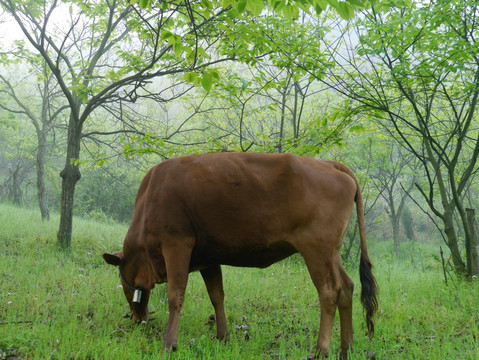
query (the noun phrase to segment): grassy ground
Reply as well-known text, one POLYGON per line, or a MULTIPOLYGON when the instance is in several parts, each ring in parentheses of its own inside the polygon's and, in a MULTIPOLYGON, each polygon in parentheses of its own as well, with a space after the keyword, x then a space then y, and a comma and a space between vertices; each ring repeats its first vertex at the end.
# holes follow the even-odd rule
MULTIPOLYGON (((134 325, 131 320, 122 318, 128 308, 120 288, 116 270, 102 261, 101 254, 105 251, 120 250, 126 226, 75 220, 73 249, 67 253, 57 250, 55 236, 58 219, 54 217, 50 222, 42 222, 38 213, 0 204, 0 359, 151 359, 155 358, 190 359, 305 359, 315 346, 319 322, 318 297, 301 258, 295 256, 264 270, 224 267, 227 316, 232 339, 226 344, 212 339, 216 329, 207 322, 213 311, 199 273, 191 274, 180 326, 178 351, 166 356, 160 351, 167 318, 166 290, 164 285, 157 286, 150 301, 150 309, 155 311, 154 320, 143 326, 134 325)), ((355 350, 351 359, 365 359, 373 353, 377 359, 479 359, 479 284, 457 281, 445 287, 440 266, 431 253, 438 251, 436 246, 406 245, 401 260, 392 259, 390 246, 384 243, 376 244, 370 240, 370 249, 380 290, 380 309, 376 321, 376 336, 372 342, 367 339, 358 295, 360 288, 356 268, 348 270, 356 284, 354 307, 355 350)), ((339 321, 334 330, 331 353, 339 350, 339 321)))

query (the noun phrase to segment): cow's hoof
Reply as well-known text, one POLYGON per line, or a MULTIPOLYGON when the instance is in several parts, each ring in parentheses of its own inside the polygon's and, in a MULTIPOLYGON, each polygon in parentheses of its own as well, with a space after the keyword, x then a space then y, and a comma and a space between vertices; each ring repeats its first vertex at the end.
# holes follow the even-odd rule
POLYGON ((339 352, 338 356, 340 360, 347 360, 348 358, 348 353, 353 353, 353 350, 351 346, 348 351, 342 350, 339 352))
POLYGON ((171 345, 166 345, 164 346, 164 350, 167 352, 172 352, 177 350, 177 345, 176 343, 171 345))
POLYGON ((313 353, 315 354, 309 354, 307 358, 307 360, 312 360, 327 359, 329 357, 329 353, 317 352, 313 353))
POLYGON ((222 342, 228 342, 230 339, 229 334, 224 334, 226 335, 218 335, 217 334, 216 339, 222 342))

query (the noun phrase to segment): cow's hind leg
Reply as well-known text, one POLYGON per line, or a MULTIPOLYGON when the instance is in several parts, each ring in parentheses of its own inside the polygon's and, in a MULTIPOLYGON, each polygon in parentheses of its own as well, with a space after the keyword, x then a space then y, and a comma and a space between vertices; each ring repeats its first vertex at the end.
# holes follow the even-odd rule
POLYGON ((347 359, 348 350, 352 351, 353 345, 353 331, 352 312, 352 308, 354 284, 342 266, 343 265, 339 265, 339 269, 341 278, 341 291, 339 297, 338 306, 340 319, 341 335, 341 359, 347 359))
POLYGON ((162 250, 165 261, 168 283, 169 318, 164 339, 164 349, 168 351, 176 350, 177 346, 177 341, 180 313, 184 300, 188 277, 191 254, 191 247, 185 242, 178 240, 175 245, 165 246, 162 250))
POLYGON ((341 289, 341 283, 339 270, 332 256, 327 260, 325 260, 325 253, 320 251, 310 251, 306 252, 301 252, 304 258, 312 280, 318 292, 321 312, 320 317, 320 328, 318 336, 317 348, 314 358, 325 358, 329 356, 329 352, 335 315, 341 289))
POLYGON ((224 295, 222 277, 221 269, 220 265, 216 265, 204 269, 200 271, 203 278, 211 301, 215 310, 217 330, 217 338, 222 339, 229 340, 229 334, 227 326, 224 305, 224 295))

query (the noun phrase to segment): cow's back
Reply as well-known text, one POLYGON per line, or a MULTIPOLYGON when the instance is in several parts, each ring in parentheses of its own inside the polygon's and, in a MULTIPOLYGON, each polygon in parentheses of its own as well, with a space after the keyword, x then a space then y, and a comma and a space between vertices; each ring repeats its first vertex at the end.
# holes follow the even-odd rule
POLYGON ((213 262, 241 266, 266 266, 295 252, 297 242, 314 231, 320 238, 321 232, 336 231, 345 228, 351 216, 356 188, 354 180, 337 168, 337 164, 286 154, 281 155, 238 153, 221 153, 187 156, 168 160, 151 169, 141 184, 135 207, 135 214, 129 234, 132 242, 145 244, 150 248, 161 248, 161 241, 167 237, 194 238, 195 243, 192 258, 192 268, 198 268, 213 262))

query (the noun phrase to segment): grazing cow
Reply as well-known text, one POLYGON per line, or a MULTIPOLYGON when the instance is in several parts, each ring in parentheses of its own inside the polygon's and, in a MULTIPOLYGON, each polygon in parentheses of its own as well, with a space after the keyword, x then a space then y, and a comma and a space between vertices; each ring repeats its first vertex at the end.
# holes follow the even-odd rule
POLYGON ((319 333, 315 357, 328 356, 336 308, 340 316, 342 357, 346 357, 353 344, 352 309, 353 283, 341 265, 340 248, 356 202, 360 238, 361 257, 360 262, 361 300, 365 309, 366 321, 370 336, 374 333, 373 315, 377 308, 376 285, 367 251, 362 197, 358 181, 347 167, 332 161, 323 161, 286 154, 219 153, 179 157, 164 161, 151 169, 142 181, 136 200, 133 218, 120 253, 102 255, 106 262, 119 267, 120 279, 135 322, 147 321, 148 315, 147 306, 151 290, 156 284, 168 282, 169 316, 163 346, 167 351, 176 350, 179 319, 189 272, 200 270, 216 314, 217 338, 226 340, 229 336, 225 315, 221 265, 264 268, 297 252, 302 255, 319 295, 321 313, 319 333))

